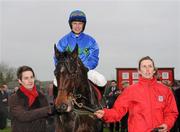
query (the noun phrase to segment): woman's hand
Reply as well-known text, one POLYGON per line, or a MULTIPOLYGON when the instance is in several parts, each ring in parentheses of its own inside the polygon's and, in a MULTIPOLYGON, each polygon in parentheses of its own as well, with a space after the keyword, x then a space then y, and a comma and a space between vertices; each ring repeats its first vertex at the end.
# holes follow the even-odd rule
POLYGON ((98 110, 93 114, 96 115, 97 118, 101 119, 104 115, 105 112, 102 110, 98 110))

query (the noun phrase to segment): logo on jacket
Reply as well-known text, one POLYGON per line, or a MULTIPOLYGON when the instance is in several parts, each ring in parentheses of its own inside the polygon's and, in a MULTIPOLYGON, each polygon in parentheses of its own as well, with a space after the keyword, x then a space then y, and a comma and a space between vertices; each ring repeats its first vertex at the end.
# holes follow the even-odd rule
POLYGON ((158 100, 159 102, 163 102, 164 99, 163 96, 158 96, 158 100))

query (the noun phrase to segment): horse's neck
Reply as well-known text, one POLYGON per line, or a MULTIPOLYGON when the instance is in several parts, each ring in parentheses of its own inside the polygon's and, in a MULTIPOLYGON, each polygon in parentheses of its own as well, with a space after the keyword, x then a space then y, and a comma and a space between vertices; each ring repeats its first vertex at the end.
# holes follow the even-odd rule
POLYGON ((57 129, 56 127, 56 132, 66 132, 66 128, 67 130, 66 126, 68 126, 68 129, 72 129, 72 131, 75 127, 76 126, 72 125, 72 122, 75 122, 77 117, 73 112, 68 112, 70 113, 63 114, 59 116, 56 116, 56 123, 57 127, 56 125, 57 129))
POLYGON ((93 83, 92 85, 91 82, 88 82, 90 91, 90 101, 92 105, 97 105, 98 103, 98 99, 95 92, 94 87, 93 83))

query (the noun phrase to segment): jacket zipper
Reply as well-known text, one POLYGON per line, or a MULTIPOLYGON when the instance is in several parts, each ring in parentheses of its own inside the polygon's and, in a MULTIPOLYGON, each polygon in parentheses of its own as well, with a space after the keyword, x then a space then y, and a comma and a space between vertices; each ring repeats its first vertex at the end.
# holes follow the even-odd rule
POLYGON ((151 127, 153 127, 153 117, 152 110, 153 112, 152 105, 151 94, 150 90, 151 92, 151 88, 149 83, 148 82, 148 87, 149 95, 150 105, 150 109, 151 113, 150 111, 151 115, 151 127))

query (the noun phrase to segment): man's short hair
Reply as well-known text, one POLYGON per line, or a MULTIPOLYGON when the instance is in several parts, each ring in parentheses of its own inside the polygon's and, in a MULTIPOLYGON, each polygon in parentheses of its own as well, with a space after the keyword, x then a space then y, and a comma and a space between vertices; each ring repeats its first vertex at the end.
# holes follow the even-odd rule
POLYGON ((115 80, 111 80, 111 84, 112 82, 117 83, 117 81, 115 80))
POLYGON ((31 71, 32 72, 34 77, 35 77, 35 76, 34 72, 32 68, 28 66, 22 66, 18 68, 17 73, 17 78, 21 80, 22 78, 22 73, 26 71, 31 71))

